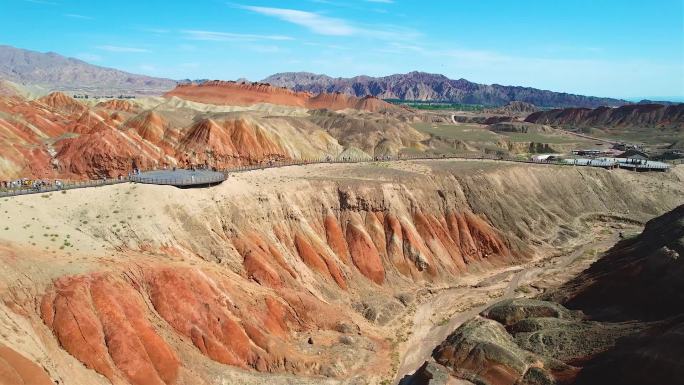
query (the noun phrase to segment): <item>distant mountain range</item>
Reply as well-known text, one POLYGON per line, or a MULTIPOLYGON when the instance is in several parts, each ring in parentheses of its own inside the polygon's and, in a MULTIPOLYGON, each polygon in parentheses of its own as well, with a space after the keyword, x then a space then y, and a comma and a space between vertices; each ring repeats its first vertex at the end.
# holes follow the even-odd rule
POLYGON ((172 80, 128 73, 123 71, 89 64, 77 59, 65 57, 52 52, 44 53, 16 48, 0 44, 0 79, 8 80, 21 85, 39 86, 49 90, 55 90, 103 95, 126 94, 143 94, 158 95, 175 87, 176 81, 172 80))
MULTIPOLYGON (((356 97, 372 96, 383 99, 436 101, 493 106, 503 106, 514 100, 529 103, 542 107, 578 107, 619 106, 632 103, 625 100, 560 93, 527 87, 477 84, 464 79, 452 80, 443 75, 418 72, 381 77, 359 76, 351 78, 334 78, 329 76, 303 72, 277 73, 262 81, 273 85, 316 94, 324 92, 333 93, 337 92, 356 97)), ((174 88, 177 83, 189 83, 189 80, 175 80, 134 74, 110 68, 93 65, 80 60, 63 56, 52 52, 44 53, 0 45, 0 80, 6 80, 25 86, 40 87, 46 91, 66 91, 70 93, 84 93, 97 96, 114 95, 160 95, 174 88)), ((193 83, 204 83, 205 79, 193 83)))
POLYGON ((384 99, 416 100, 425 101, 444 101, 468 104, 480 104, 490 106, 503 106, 512 101, 522 101, 542 107, 583 107, 594 108, 600 106, 619 106, 631 103, 625 100, 578 95, 537 89, 528 87, 478 84, 464 79, 452 80, 443 75, 420 72, 413 72, 382 77, 358 76, 350 78, 334 78, 329 76, 303 72, 277 73, 262 80, 273 85, 285 87, 298 91, 306 91, 314 93, 327 92, 338 92, 359 97, 370 95, 384 99))

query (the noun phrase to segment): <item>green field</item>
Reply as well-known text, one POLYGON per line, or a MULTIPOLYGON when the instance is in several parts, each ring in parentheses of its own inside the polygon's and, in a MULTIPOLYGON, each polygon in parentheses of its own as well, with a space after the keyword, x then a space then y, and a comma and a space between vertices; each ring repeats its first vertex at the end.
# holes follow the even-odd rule
POLYGON ((425 110, 442 110, 465 111, 481 111, 488 107, 477 104, 466 104, 445 102, 425 101, 409 101, 394 99, 386 99, 384 100, 392 104, 403 105, 414 109, 425 110))
POLYGON ((592 130, 592 135, 598 138, 602 138, 611 140, 627 142, 628 143, 642 143, 648 145, 666 144, 684 141, 684 133, 680 133, 654 128, 629 128, 609 129, 598 129, 592 130))
POLYGON ((508 138, 512 142, 532 142, 539 143, 558 144, 581 143, 588 144, 592 142, 583 138, 560 135, 537 133, 501 133, 501 135, 508 138))
POLYGON ((464 124, 460 125, 432 124, 430 123, 416 123, 412 125, 419 131, 424 133, 431 134, 447 139, 457 139, 472 142, 497 142, 500 136, 480 126, 464 124))

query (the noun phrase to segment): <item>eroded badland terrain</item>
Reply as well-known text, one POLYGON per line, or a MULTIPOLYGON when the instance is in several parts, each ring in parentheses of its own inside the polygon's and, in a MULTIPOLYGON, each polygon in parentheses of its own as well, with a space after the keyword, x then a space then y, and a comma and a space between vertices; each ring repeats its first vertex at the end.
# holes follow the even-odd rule
POLYGON ((90 179, 125 175, 135 168, 206 166, 220 168, 306 158, 372 160, 358 163, 327 163, 230 173, 219 186, 191 189, 131 183, 0 198, 0 384, 181 384, 515 384, 646 383, 635 368, 642 364, 659 374, 663 384, 682 374, 681 346, 684 167, 673 164, 666 173, 478 159, 400 160, 410 155, 496 154, 508 157, 570 151, 588 146, 610 147, 610 130, 629 129, 661 133, 660 139, 648 143, 662 152, 679 141, 683 124, 682 106, 621 107, 611 110, 538 110, 535 106, 518 102, 480 112, 418 111, 370 97, 299 92, 257 83, 211 82, 180 86, 163 96, 134 100, 82 101, 59 92, 31 99, 9 90, 0 99, 0 178, 90 179), (567 124, 588 129, 570 131, 567 124))
POLYGON ((571 278, 591 263, 616 240, 616 232, 635 234, 645 221, 684 202, 681 167, 663 175, 540 165, 534 166, 481 161, 442 161, 390 162, 375 164, 297 166, 236 174, 219 186, 202 190, 183 190, 172 187, 127 184, 55 193, 15 197, 0 202, 5 224, 0 234, 3 269, 2 336, 7 355, 18 353, 30 361, 18 368, 6 359, 20 375, 33 375, 64 384, 140 384, 293 383, 383 383, 412 372, 430 356, 432 348, 468 316, 501 299, 534 296, 571 278))

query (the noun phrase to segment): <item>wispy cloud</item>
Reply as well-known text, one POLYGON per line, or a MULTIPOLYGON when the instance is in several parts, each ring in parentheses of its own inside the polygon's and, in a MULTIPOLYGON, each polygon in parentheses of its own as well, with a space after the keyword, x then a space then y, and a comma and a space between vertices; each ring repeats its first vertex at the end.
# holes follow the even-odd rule
POLYGON ((97 50, 98 49, 111 52, 128 53, 142 53, 151 52, 147 49, 143 48, 123 46, 107 45, 96 46, 97 50))
POLYGON ((317 34, 337 36, 349 36, 356 34, 356 29, 346 21, 342 19, 333 18, 321 15, 317 13, 290 9, 254 6, 239 6, 242 8, 260 14, 277 18, 306 28, 317 34))
POLYGON ((63 15, 66 17, 77 19, 88 20, 93 20, 94 18, 89 16, 77 14, 68 13, 63 15))
POLYGON ((391 4, 395 2, 392 0, 364 0, 367 2, 378 3, 391 4))
POLYGON ((365 25, 355 24, 344 19, 326 16, 319 13, 292 9, 241 5, 233 5, 239 8, 247 10, 263 15, 276 18, 305 28, 316 34, 332 36, 356 36, 368 38, 387 40, 400 39, 412 39, 419 35, 417 32, 404 28, 388 25, 365 25))
POLYGON ((247 34, 200 30, 184 30, 180 31, 190 40, 217 41, 246 41, 269 40, 280 41, 295 40, 291 37, 282 35, 269 35, 247 34))

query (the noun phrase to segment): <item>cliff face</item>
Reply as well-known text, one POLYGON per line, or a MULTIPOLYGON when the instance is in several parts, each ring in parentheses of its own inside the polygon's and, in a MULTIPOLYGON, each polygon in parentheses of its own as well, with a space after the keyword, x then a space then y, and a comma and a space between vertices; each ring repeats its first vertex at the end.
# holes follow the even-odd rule
MULTIPOLYGON (((215 384, 228 378, 238 383, 258 383, 266 372, 273 383, 287 383, 295 373, 302 383, 351 383, 362 379, 373 383, 391 375, 391 346, 387 341, 399 317, 410 310, 413 294, 424 288, 453 286, 459 277, 527 261, 550 246, 562 244, 566 231, 585 232, 582 220, 601 213, 647 218, 684 200, 681 191, 651 190, 648 182, 634 189, 632 178, 652 178, 648 175, 539 166, 525 167, 487 162, 390 162, 386 168, 369 164, 292 167, 234 175, 221 185, 207 190, 181 190, 169 187, 142 185, 120 185, 39 196, 23 196, 1 204, 11 225, 0 233, 0 261, 5 272, 1 288, 0 317, 13 320, 16 329, 1 341, 21 354, 41 362, 48 376, 65 384, 115 383, 120 384, 215 384)), ((679 175, 673 172, 664 176, 671 182, 679 175)))
POLYGON ((480 84, 471 82, 464 79, 452 80, 443 75, 418 72, 411 72, 406 74, 398 74, 382 77, 359 76, 351 78, 333 78, 328 76, 308 73, 281 73, 270 76, 262 81, 278 86, 286 87, 296 91, 315 93, 333 93, 338 92, 357 97, 372 96, 384 99, 421 100, 450 101, 448 102, 502 106, 513 101, 525 102, 544 107, 583 107, 616 106, 628 104, 626 101, 608 98, 602 98, 561 93, 525 87, 480 84))
POLYGON ((614 108, 602 107, 594 109, 578 108, 558 109, 546 111, 540 111, 531 114, 526 118, 526 122, 559 126, 590 127, 634 127, 670 129, 680 131, 684 128, 684 104, 671 105, 649 104, 639 104, 614 108))
POLYGON ((221 105, 248 106, 260 103, 267 103, 280 105, 313 109, 328 109, 333 110, 354 109, 375 112, 386 110, 400 110, 400 108, 374 97, 357 97, 346 94, 336 93, 320 93, 314 94, 309 92, 295 91, 286 88, 273 86, 267 83, 240 83, 228 81, 211 81, 198 84, 181 84, 164 95, 168 97, 177 97, 197 102, 221 105))
POLYGON ((684 265, 680 256, 684 253, 684 205, 646 223, 643 233, 635 238, 620 241, 600 259, 573 279, 541 296, 542 300, 514 299, 497 303, 457 329, 434 351, 434 359, 449 370, 452 376, 486 384, 526 383, 533 384, 653 384, 676 383, 684 373, 684 366, 679 358, 683 356, 684 306, 684 265))

